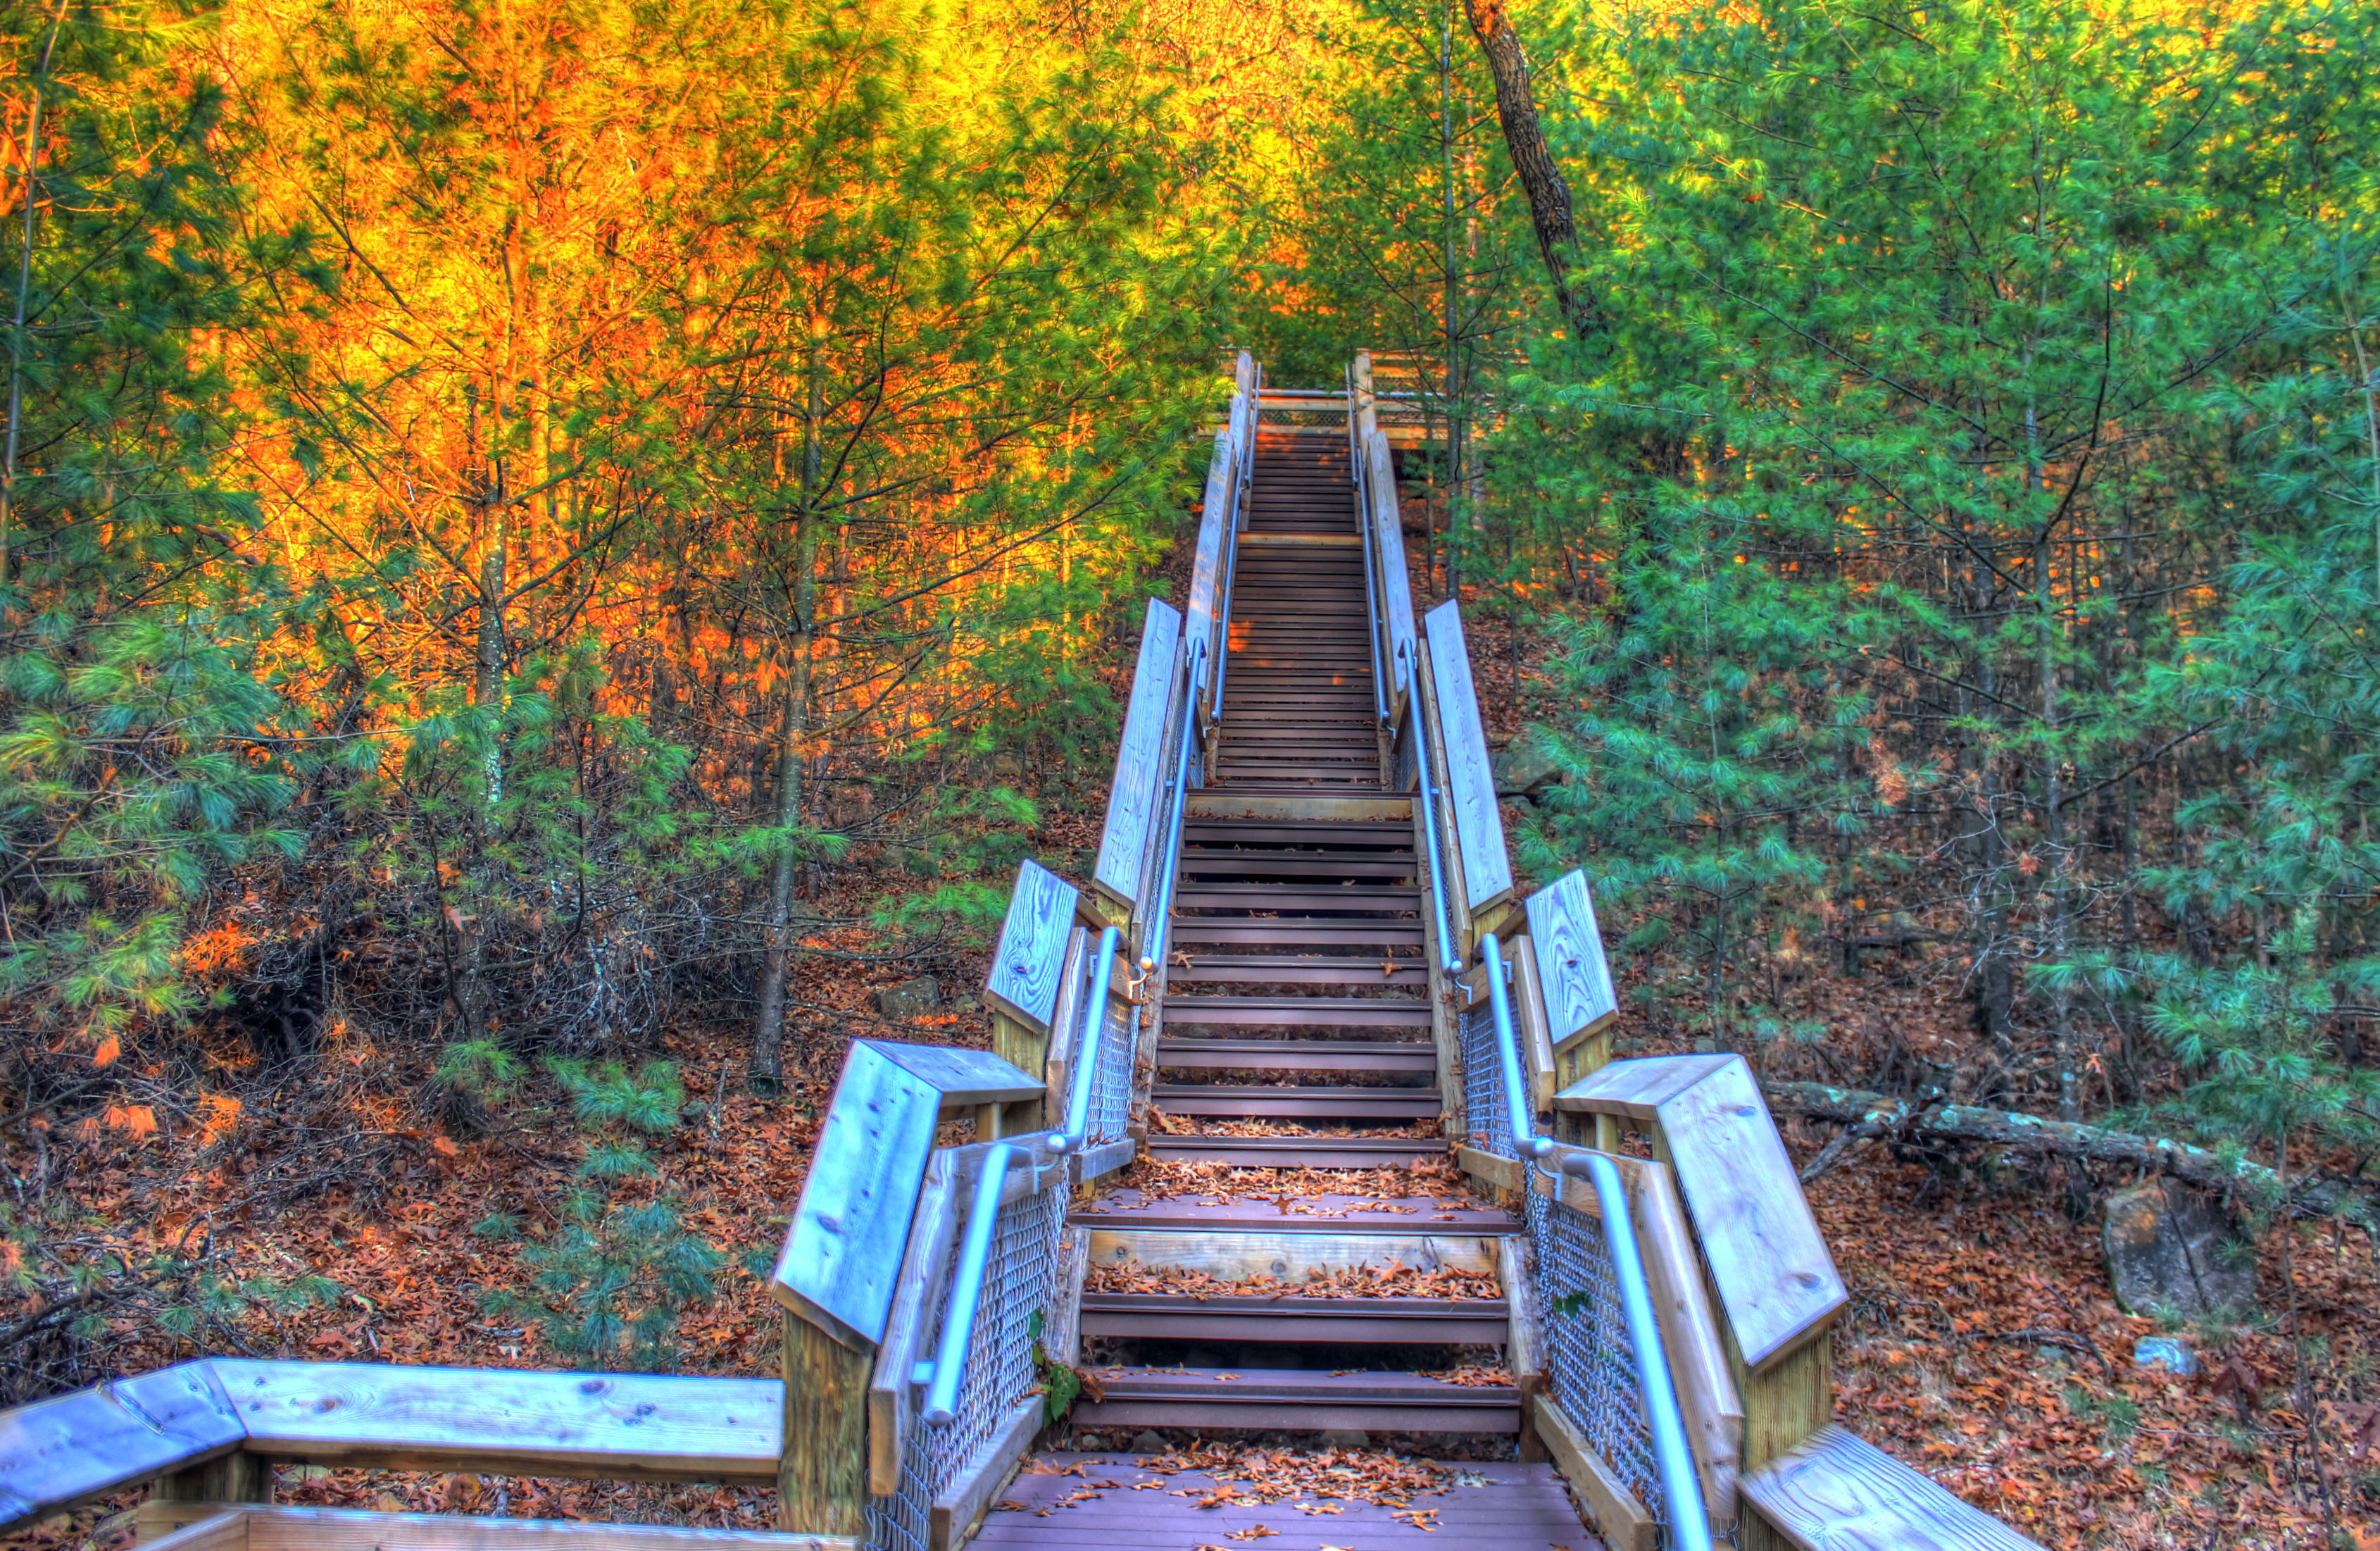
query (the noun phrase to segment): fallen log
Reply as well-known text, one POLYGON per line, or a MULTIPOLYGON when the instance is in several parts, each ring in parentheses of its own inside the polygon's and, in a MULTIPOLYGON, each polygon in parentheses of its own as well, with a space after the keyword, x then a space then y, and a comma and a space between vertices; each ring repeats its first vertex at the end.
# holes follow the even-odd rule
MULTIPOLYGON (((1913 1143, 1964 1142, 1998 1146, 2014 1153, 2082 1158, 2176 1176, 2194 1184, 2266 1207, 2282 1199, 2282 1182, 2275 1170, 2240 1156, 2228 1156, 2183 1142, 1929 1098, 1909 1099, 1811 1082, 1763 1082, 1762 1089, 1773 1114, 1832 1121, 1849 1129, 1829 1142, 1803 1173, 1804 1183, 1837 1165, 1857 1142, 1874 1138, 1913 1143)), ((2380 1229, 2380 1184, 2317 1172, 2289 1180, 2287 1191, 2289 1209, 2294 1216, 2315 1219, 2340 1217, 2380 1229)))

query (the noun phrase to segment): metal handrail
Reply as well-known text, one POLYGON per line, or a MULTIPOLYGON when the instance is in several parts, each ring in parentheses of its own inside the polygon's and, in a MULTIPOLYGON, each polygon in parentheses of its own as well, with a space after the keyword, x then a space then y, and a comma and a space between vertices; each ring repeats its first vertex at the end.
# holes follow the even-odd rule
MULTIPOLYGON (((1582 1148, 1564 1154, 1559 1161, 1558 1173, 1586 1178, 1596 1191, 1633 1351, 1644 1409, 1669 1518, 1669 1551, 1709 1551, 1713 1541, 1674 1384, 1671 1378, 1622 1180, 1610 1155, 1582 1148)), ((1542 1161, 1559 1146, 1554 1139, 1536 1134, 1506 983, 1508 973, 1497 934, 1481 935, 1481 961, 1487 974, 1512 1144, 1523 1161, 1542 1161)))
POLYGON ((1112 967, 1121 937, 1121 928, 1110 924, 1100 933, 1083 1029, 1075 1049, 1075 1069, 1072 1075, 1064 1129, 1048 1135, 1045 1147, 1052 1155, 1080 1149, 1088 1138, 1089 1111, 1104 1035, 1106 1008, 1112 979, 1112 967))
POLYGON ((1712 1551, 1712 1535, 1676 1391, 1670 1373, 1647 1278, 1634 1235, 1627 1193, 1613 1158, 1600 1152, 1584 1151, 1564 1156, 1560 1171, 1586 1177, 1594 1187, 1604 1219, 1605 1236, 1627 1326, 1668 1521, 1667 1551, 1712 1551))
POLYGON ((954 1420, 966 1358, 990 1256, 1001 1201, 1010 1166, 1025 1154, 1022 1148, 999 1144, 985 1154, 954 1272, 952 1293, 940 1338, 923 1415, 929 1423, 947 1424, 954 1420))
POLYGON ((1385 727, 1389 715, 1382 648, 1385 623, 1380 607, 1370 482, 1366 445, 1360 436, 1354 380, 1350 369, 1347 379, 1350 422, 1351 478, 1354 487, 1366 585, 1367 635, 1372 666, 1376 721, 1385 727))
POLYGON ((1177 752, 1167 834, 1167 847, 1158 869, 1158 896, 1146 920, 1155 941, 1144 938, 1140 970, 1145 976, 1163 961, 1186 798, 1188 763, 1196 735, 1197 699, 1205 678, 1205 641, 1192 641, 1185 668, 1184 721, 1177 752))
MULTIPOLYGON (((1415 800, 1422 807, 1434 915, 1443 967, 1450 975, 1461 973, 1461 959, 1454 947, 1443 879, 1444 868, 1430 763, 1430 751, 1424 697, 1415 694, 1409 702, 1413 722, 1418 785, 1415 800)), ((1402 665, 1407 648, 1402 642, 1397 646, 1397 658, 1402 665)))
POLYGON ((1502 958, 1500 941, 1495 933, 1485 933, 1480 939, 1481 963, 1486 971, 1507 1101, 1508 1117, 1514 1143, 1523 1158, 1539 1159, 1550 1153, 1557 1143, 1550 1138, 1536 1135, 1506 983, 1509 971, 1502 958))
POLYGON ((1252 477, 1253 460, 1263 385, 1263 367, 1256 361, 1254 387, 1247 397, 1245 440, 1233 449, 1236 461, 1231 507, 1226 516, 1222 582, 1218 617, 1222 626, 1222 650, 1217 654, 1211 706, 1214 720, 1222 720, 1226 672, 1228 666, 1232 591, 1236 568, 1237 537, 1252 477))

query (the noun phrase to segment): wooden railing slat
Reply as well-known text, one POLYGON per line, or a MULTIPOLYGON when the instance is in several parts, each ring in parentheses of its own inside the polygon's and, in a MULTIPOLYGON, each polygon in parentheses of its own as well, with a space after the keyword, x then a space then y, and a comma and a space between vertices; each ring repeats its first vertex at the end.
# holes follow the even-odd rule
POLYGON ((1457 602, 1450 599, 1427 616, 1425 631, 1441 725, 1449 800, 1454 813, 1465 904, 1475 916, 1511 893, 1513 882, 1457 602))
POLYGON ((0 1411, 0 1528, 52 1514, 125 1484, 212 1459, 239 1447, 246 1431, 205 1362, 186 1363, 0 1411))
POLYGON ((995 950, 986 985, 986 997, 992 1005, 1043 1032, 1049 1032, 1059 993, 1061 973, 1080 891, 1055 873, 1028 859, 1021 863, 1001 938, 995 950))
POLYGON ((1167 714, 1172 699, 1184 617, 1162 600, 1151 598, 1148 605, 1117 758, 1101 844, 1093 882, 1100 891, 1129 910, 1143 895, 1150 831, 1156 819, 1164 776, 1160 760, 1168 739, 1167 714))

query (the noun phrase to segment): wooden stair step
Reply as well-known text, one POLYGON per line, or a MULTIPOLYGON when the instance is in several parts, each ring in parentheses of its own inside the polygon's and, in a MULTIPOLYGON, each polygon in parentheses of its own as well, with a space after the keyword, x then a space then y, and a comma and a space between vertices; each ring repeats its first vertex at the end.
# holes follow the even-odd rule
POLYGON ((1368 883, 1320 888, 1272 884, 1196 884, 1177 886, 1174 901, 1176 910, 1243 910, 1360 912, 1401 912, 1417 909, 1421 891, 1417 886, 1368 883))
POLYGON ((1163 1038, 1157 1043, 1157 1065, 1160 1069, 1250 1069, 1373 1071, 1401 1073, 1436 1071, 1437 1060, 1434 1044, 1424 1042, 1216 1039, 1163 1038))
POLYGON ((1171 983, 1355 984, 1417 987, 1427 985, 1427 968, 1418 960, 1383 960, 1374 958, 1269 955, 1184 955, 1191 960, 1187 969, 1177 962, 1168 972, 1171 983), (1383 973, 1383 961, 1395 967, 1383 973))
POLYGON ((1430 1027, 1432 1009, 1425 1000, 1404 997, 1250 996, 1168 995, 1163 1000, 1165 1024, 1331 1027, 1430 1027))
POLYGON ((1102 1399, 1077 1402, 1072 1417, 1076 1425, 1292 1427, 1302 1430, 1348 1428, 1378 1431, 1518 1433, 1521 1396, 1512 1386, 1460 1386, 1420 1373, 1336 1373, 1310 1370, 1127 1368, 1099 1371, 1102 1399))
POLYGON ((1443 1098, 1436 1089, 1354 1088, 1296 1086, 1269 1087, 1193 1083, 1158 1083, 1151 1087, 1151 1100, 1160 1111, 1170 1116, 1306 1120, 1412 1120, 1433 1117, 1441 1112, 1443 1098))
POLYGON ((1181 1294, 1085 1292, 1081 1303, 1083 1335, 1181 1340, 1468 1346, 1502 1346, 1510 1334, 1508 1300, 1390 1297, 1194 1297, 1181 1294))
POLYGON ((1443 1140, 1436 1138, 1253 1137, 1194 1133, 1151 1133, 1144 1146, 1151 1156, 1186 1161, 1215 1161, 1243 1166, 1330 1169, 1408 1166, 1420 1158, 1444 1155, 1449 1150, 1443 1140))

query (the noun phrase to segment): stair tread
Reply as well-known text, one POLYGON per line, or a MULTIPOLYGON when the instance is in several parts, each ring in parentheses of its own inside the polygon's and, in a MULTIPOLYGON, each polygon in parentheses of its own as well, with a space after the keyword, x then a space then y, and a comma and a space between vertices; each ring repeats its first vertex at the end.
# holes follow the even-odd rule
POLYGON ((1237 1398, 1293 1403, 1306 1398, 1427 1400, 1434 1404, 1462 1406, 1511 1405, 1519 1392, 1511 1386, 1463 1386, 1421 1372, 1344 1373, 1299 1369, 1125 1367, 1097 1370, 1108 1398, 1135 1398, 1196 1394, 1199 1399, 1237 1398))

